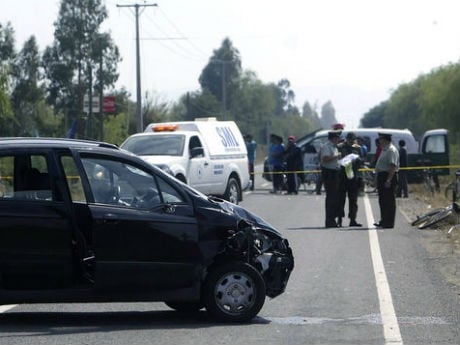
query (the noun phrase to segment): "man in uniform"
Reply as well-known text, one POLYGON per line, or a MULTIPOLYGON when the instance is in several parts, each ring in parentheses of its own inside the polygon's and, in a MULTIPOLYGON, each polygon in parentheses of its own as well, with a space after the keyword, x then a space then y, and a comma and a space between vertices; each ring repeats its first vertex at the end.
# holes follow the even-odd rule
POLYGON ((325 228, 338 227, 335 217, 339 217, 339 201, 338 197, 339 185, 339 165, 338 160, 340 159, 341 155, 338 150, 337 145, 340 140, 341 131, 334 130, 328 132, 328 140, 321 148, 321 172, 322 178, 326 192, 325 206, 326 210, 325 228))
POLYGON ((377 174, 377 182, 378 196, 381 216, 381 220, 373 225, 379 228, 393 228, 395 219, 396 207, 396 202, 395 189, 398 183, 397 180, 397 172, 399 168, 399 156, 398 149, 391 143, 391 134, 385 133, 378 133, 379 137, 379 143, 382 148, 382 151, 376 163, 375 169, 377 174))

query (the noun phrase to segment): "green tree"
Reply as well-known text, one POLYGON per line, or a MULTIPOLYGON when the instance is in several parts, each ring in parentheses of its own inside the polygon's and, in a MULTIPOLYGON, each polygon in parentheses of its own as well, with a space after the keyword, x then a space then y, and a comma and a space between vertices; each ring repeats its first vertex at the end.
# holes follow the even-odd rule
POLYGON ((323 105, 321 109, 321 123, 322 127, 327 129, 331 128, 334 123, 338 123, 335 114, 335 109, 331 101, 330 100, 323 104, 323 105))
POLYGON ((9 22, 5 26, 0 23, 0 128, 1 126, 0 135, 3 136, 7 136, 14 135, 14 129, 13 127, 15 118, 14 118, 11 105, 9 90, 11 67, 11 63, 15 55, 14 46, 14 31, 9 22))
POLYGON ((0 129, 0 136, 8 136, 13 135, 12 123, 14 119, 8 94, 7 79, 7 75, 5 71, 5 68, 0 65, 0 129))
POLYGON ((282 79, 277 83, 273 85, 274 93, 277 104, 276 105, 275 115, 280 116, 288 114, 300 114, 297 108, 294 104, 295 98, 295 94, 291 87, 290 81, 287 79, 282 79))
POLYGON ((222 43, 220 48, 214 51, 208 63, 203 70, 199 78, 199 82, 203 91, 208 91, 218 100, 223 103, 224 103, 225 109, 230 109, 235 100, 234 93, 238 83, 242 71, 240 54, 229 38, 225 38, 222 43))
POLYGON ((457 143, 460 139, 460 125, 459 121, 460 109, 460 63, 456 63, 441 67, 433 71, 421 80, 419 104, 421 109, 420 123, 423 125, 422 130, 442 127, 450 129, 450 136, 457 143))
MULTIPOLYGON (((98 78, 102 75, 104 86, 112 86, 117 79, 116 66, 119 60, 118 50, 113 43, 109 34, 103 34, 99 32, 101 24, 107 18, 107 10, 100 0, 61 0, 60 9, 58 19, 55 23, 54 42, 51 46, 46 48, 43 57, 43 64, 48 81, 47 85, 48 99, 57 111, 64 113, 67 119, 65 128, 68 128, 74 119, 82 121, 82 114, 84 94, 89 93, 89 88, 93 91, 99 87, 98 78), (103 73, 97 71, 102 65, 103 73)), ((84 136, 85 124, 79 123, 79 136, 84 136)))
POLYGON ((424 130, 422 129, 423 125, 420 123, 421 111, 419 104, 421 94, 420 93, 421 82, 422 78, 418 78, 418 79, 410 83, 400 85, 391 95, 389 102, 387 102, 384 110, 382 127, 395 128, 410 128, 416 135, 421 134, 424 130))
POLYGON ((251 133, 256 141, 263 142, 268 135, 267 130, 268 125, 272 119, 276 108, 276 102, 272 87, 258 79, 256 75, 253 71, 244 71, 239 81, 238 89, 236 89, 235 96, 239 102, 235 102, 231 111, 231 118, 237 122, 240 128, 243 133, 251 133))
POLYGON ((14 35, 14 31, 12 27, 10 21, 5 25, 0 24, 0 65, 5 65, 11 62, 14 57, 15 53, 14 46, 15 42, 14 35))
POLYGON ((360 126, 364 128, 382 127, 384 126, 384 122, 385 110, 387 107, 388 101, 384 101, 379 104, 380 105, 375 106, 368 111, 368 112, 364 114, 360 121, 360 126))
MULTIPOLYGON (((20 52, 16 55, 12 69, 13 81, 12 104, 14 113, 16 118, 15 129, 16 134, 22 136, 30 136, 39 135, 41 130, 38 126, 39 111, 45 109, 37 105, 44 100, 44 93, 39 83, 41 77, 39 72, 40 60, 39 52, 35 37, 31 36, 24 44, 20 52)), ((47 112, 41 114, 42 118, 47 112)))
POLYGON ((303 106, 302 109, 302 117, 310 122, 312 128, 314 129, 318 129, 322 127, 320 119, 316 110, 312 107, 308 101, 305 101, 303 106))
POLYGON ((146 124, 156 122, 162 122, 169 121, 170 110, 170 106, 169 102, 161 99, 160 95, 156 94, 152 94, 146 91, 145 97, 142 103, 143 107, 143 117, 146 124))
POLYGON ((177 119, 188 121, 192 121, 196 118, 201 117, 217 117, 221 112, 221 104, 216 98, 209 90, 206 89, 202 91, 197 91, 185 94, 180 99, 179 104, 176 104, 173 108, 173 116, 177 119))

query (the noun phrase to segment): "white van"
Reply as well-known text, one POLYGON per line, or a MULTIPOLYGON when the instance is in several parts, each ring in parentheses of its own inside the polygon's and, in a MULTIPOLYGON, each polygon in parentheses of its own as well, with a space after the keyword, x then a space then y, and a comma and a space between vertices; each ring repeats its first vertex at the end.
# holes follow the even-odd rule
POLYGON ((248 188, 250 183, 246 145, 240 131, 235 122, 231 121, 219 121, 214 118, 198 118, 193 121, 158 123, 152 123, 148 125, 143 133, 135 134, 129 137, 122 143, 121 147, 140 156, 148 162, 168 170, 179 180, 191 186, 205 194, 220 196, 229 201, 236 204, 242 200, 242 190, 248 188))

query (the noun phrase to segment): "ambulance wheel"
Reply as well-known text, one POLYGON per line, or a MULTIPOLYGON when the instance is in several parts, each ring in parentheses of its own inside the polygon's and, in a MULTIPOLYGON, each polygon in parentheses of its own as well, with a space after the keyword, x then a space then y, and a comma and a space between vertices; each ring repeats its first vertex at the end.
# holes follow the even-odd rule
POLYGON ((239 204, 238 203, 240 199, 241 190, 240 186, 238 182, 235 178, 231 177, 232 178, 229 178, 226 190, 224 197, 224 199, 232 203, 237 204, 239 204))

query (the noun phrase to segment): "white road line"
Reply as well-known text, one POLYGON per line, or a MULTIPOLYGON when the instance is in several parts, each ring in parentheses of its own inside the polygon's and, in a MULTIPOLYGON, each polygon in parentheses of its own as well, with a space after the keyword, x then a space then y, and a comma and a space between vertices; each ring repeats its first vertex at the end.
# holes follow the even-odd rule
POLYGON ((6 311, 14 308, 15 307, 17 306, 15 305, 0 305, 0 313, 2 313, 6 311))
POLYGON ((370 228, 373 223, 374 225, 374 219, 369 199, 367 195, 363 197, 364 202, 369 231, 368 229, 372 260, 378 295, 383 328, 384 332, 385 344, 398 345, 402 345, 403 342, 393 303, 391 293, 386 274, 381 253, 377 231, 375 228, 370 228))

